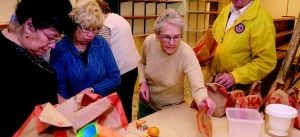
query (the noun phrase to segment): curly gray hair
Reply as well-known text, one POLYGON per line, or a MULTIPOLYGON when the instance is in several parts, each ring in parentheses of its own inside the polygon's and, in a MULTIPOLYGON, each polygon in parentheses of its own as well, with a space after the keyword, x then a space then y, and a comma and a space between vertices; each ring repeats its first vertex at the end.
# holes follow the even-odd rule
POLYGON ((183 32, 184 26, 185 25, 184 22, 183 18, 180 13, 175 10, 171 8, 166 9, 163 13, 162 11, 161 15, 155 20, 154 25, 154 32, 157 34, 159 34, 160 31, 162 26, 166 23, 172 24, 172 25, 176 26, 181 29, 182 33, 183 32))

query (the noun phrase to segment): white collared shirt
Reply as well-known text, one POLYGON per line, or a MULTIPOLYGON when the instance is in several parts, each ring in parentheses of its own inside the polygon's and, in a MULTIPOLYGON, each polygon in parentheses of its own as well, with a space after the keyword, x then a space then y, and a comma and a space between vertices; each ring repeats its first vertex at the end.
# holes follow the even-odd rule
POLYGON ((231 11, 231 13, 227 23, 226 30, 227 30, 234 24, 235 20, 239 18, 244 12, 245 14, 245 12, 253 2, 253 1, 251 2, 247 5, 239 10, 236 10, 232 4, 231 11))

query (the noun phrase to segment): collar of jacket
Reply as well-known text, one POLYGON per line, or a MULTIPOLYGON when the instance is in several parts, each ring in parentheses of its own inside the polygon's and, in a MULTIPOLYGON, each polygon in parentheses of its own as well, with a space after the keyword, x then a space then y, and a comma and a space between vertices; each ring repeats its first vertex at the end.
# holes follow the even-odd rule
MULTIPOLYGON (((246 13, 244 13, 239 17, 241 18, 238 18, 237 22, 240 22, 244 20, 250 20, 256 17, 259 9, 260 7, 260 0, 253 0, 253 2, 245 12, 246 13)), ((228 16, 231 10, 232 5, 233 7, 232 3, 226 7, 227 14, 228 16)))

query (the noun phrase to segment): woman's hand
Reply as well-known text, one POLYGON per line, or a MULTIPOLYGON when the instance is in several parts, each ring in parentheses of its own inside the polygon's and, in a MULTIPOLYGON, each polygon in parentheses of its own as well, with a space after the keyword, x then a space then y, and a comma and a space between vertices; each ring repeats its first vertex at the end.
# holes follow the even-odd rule
POLYGON ((208 109, 206 113, 211 116, 215 110, 216 106, 215 102, 209 97, 205 97, 207 98, 203 98, 205 99, 200 103, 198 108, 201 109, 201 108, 205 108, 207 106, 208 109))
POLYGON ((146 101, 147 102, 149 102, 149 90, 148 86, 146 82, 141 82, 139 85, 139 94, 140 98, 146 101))
POLYGON ((59 94, 57 94, 58 103, 60 104, 64 102, 66 99, 64 98, 59 94))

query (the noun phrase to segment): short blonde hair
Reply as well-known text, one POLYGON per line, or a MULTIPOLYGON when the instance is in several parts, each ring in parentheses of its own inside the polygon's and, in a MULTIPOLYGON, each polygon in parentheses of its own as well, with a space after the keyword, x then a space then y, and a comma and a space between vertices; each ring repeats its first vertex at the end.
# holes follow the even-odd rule
POLYGON ((79 24, 84 27, 92 28, 101 29, 103 24, 104 18, 104 16, 98 4, 94 1, 90 1, 83 5, 77 6, 74 8, 70 14, 70 15, 75 23, 79 24))

